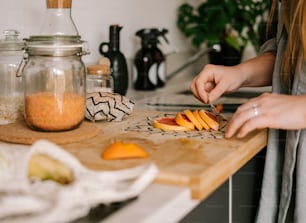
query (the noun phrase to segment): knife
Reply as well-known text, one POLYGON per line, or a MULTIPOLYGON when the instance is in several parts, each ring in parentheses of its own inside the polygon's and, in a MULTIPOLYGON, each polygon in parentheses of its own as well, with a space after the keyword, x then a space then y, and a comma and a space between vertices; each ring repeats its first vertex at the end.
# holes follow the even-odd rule
MULTIPOLYGON (((187 107, 194 108, 206 108, 211 109, 211 106, 208 104, 180 104, 162 103, 149 103, 149 102, 145 105, 152 106, 170 107, 184 107, 189 108, 187 107)), ((242 104, 238 104, 234 103, 235 104, 222 104, 223 107, 222 112, 228 112, 232 113, 236 111, 236 109, 242 104)))

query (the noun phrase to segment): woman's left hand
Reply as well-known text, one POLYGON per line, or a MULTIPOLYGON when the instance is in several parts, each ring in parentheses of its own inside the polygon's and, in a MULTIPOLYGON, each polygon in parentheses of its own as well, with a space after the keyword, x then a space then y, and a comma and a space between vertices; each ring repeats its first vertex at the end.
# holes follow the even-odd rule
POLYGON ((252 131, 256 129, 262 129, 266 128, 281 129, 292 130, 306 128, 306 95, 297 96, 277 94, 265 93, 260 96, 252 99, 247 102, 239 107, 232 117, 228 125, 225 135, 226 139, 236 135, 239 139, 245 136, 252 131))

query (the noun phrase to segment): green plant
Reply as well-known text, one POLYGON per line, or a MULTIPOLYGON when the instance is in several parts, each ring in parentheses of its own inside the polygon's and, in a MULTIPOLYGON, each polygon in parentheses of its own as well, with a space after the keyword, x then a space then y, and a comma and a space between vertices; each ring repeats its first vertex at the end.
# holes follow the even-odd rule
POLYGON ((205 0, 195 6, 188 3, 183 3, 178 9, 177 26, 185 36, 191 39, 192 44, 196 47, 200 47, 204 43, 210 46, 217 43, 226 43, 230 46, 238 51, 243 51, 249 40, 257 51, 258 51, 260 44, 260 36, 262 33, 262 28, 270 5, 269 0, 205 0))

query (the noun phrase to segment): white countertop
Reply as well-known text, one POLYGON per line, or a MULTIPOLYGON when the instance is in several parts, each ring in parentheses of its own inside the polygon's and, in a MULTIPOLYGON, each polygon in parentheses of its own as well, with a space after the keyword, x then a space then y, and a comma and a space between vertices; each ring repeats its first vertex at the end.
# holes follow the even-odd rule
POLYGON ((190 191, 188 188, 172 186, 161 184, 155 184, 157 183, 151 185, 134 201, 108 217, 101 222, 106 223, 116 223, 120 222, 135 223, 153 223, 162 222, 173 223, 177 222, 181 219, 197 205, 198 205, 200 201, 191 199, 190 191))

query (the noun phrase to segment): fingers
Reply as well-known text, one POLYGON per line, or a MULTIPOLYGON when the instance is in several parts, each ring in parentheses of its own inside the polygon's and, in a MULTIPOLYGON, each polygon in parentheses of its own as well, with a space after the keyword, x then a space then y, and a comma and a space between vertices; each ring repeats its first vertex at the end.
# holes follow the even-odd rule
POLYGON ((209 101, 210 103, 216 100, 222 96, 227 88, 227 86, 223 85, 226 83, 224 82, 220 82, 218 83, 210 90, 209 95, 209 101))
POLYGON ((206 82, 205 78, 204 78, 199 75, 193 79, 190 86, 190 89, 195 97, 201 101, 205 103, 208 103, 209 101, 208 94, 210 90, 211 89, 213 84, 209 82, 206 82))
POLYGON ((245 137, 247 134, 256 129, 260 129, 268 127, 267 126, 267 118, 264 112, 263 111, 264 108, 260 105, 257 99, 258 98, 254 99, 253 99, 239 107, 232 117, 228 125, 225 135, 226 138, 230 138, 234 136, 235 135, 239 138, 245 137))
POLYGON ((265 118, 262 116, 259 117, 250 119, 244 123, 246 124, 244 125, 240 128, 238 134, 237 132, 237 136, 238 138, 242 138, 244 137, 248 134, 256 129, 264 129, 265 127, 265 118))
POLYGON ((201 72, 201 73, 194 78, 191 83, 190 88, 195 97, 205 103, 209 103, 215 100, 219 97, 221 96, 224 91, 224 88, 220 87, 215 88, 218 84, 217 72, 219 68, 218 67, 220 66, 210 65, 206 65, 204 69, 201 72), (218 93, 213 93, 211 96, 211 93, 216 91, 218 93))

